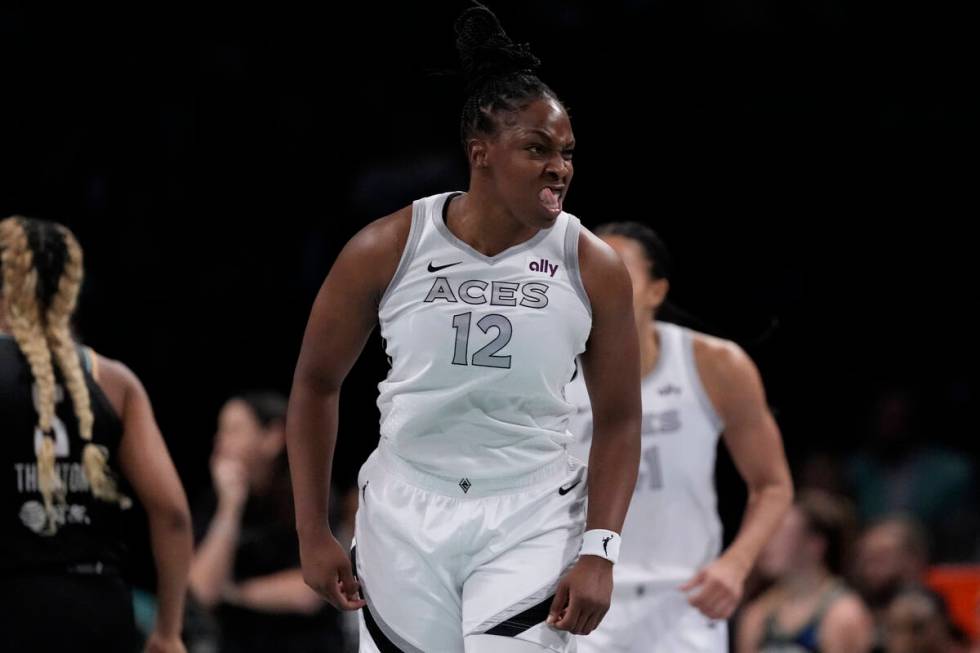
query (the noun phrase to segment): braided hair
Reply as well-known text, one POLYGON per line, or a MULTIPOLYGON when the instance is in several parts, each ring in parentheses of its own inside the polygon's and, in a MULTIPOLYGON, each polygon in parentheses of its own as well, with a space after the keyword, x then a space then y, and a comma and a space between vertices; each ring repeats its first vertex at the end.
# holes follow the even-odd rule
POLYGON ((53 534, 57 529, 57 515, 65 505, 65 489, 55 470, 55 441, 53 437, 57 388, 54 365, 60 370, 72 401, 80 435, 87 442, 81 458, 91 493, 102 500, 128 506, 131 500, 119 493, 108 466, 106 449, 93 443, 94 416, 88 388, 71 331, 70 321, 76 307, 83 276, 83 253, 73 234, 62 225, 15 216, 0 222, 0 289, 5 299, 7 322, 18 347, 28 362, 36 386, 37 428, 41 435, 41 445, 37 448, 38 482, 48 520, 45 534, 53 534))
POLYGON ((561 104, 555 92, 537 77, 536 71, 542 63, 531 51, 528 44, 515 43, 505 33, 498 19, 490 9, 474 0, 474 5, 464 10, 455 23, 456 45, 461 64, 465 97, 460 124, 460 135, 464 151, 468 152, 467 142, 478 136, 492 138, 499 133, 501 114, 514 114, 538 99, 547 98, 561 104))

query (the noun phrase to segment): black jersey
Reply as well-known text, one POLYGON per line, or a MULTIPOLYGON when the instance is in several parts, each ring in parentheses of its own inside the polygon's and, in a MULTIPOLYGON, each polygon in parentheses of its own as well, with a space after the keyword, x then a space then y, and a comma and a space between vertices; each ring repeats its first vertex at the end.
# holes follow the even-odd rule
MULTIPOLYGON (((87 442, 81 438, 71 399, 56 365, 56 418, 53 425, 56 447, 56 470, 66 491, 66 505, 56 511, 57 531, 49 535, 46 526, 48 518, 38 484, 36 445, 41 436, 37 429, 38 415, 34 399, 35 390, 31 368, 12 337, 0 333, 0 471, 2 478, 0 489, 0 575, 68 570, 90 565, 99 568, 119 568, 125 550, 122 511, 118 503, 101 501, 91 494, 82 463, 82 451, 87 442)), ((121 420, 92 375, 94 361, 90 350, 79 349, 94 416, 93 442, 107 449, 110 467, 122 489, 124 485, 119 470, 117 453, 123 431, 121 420)))

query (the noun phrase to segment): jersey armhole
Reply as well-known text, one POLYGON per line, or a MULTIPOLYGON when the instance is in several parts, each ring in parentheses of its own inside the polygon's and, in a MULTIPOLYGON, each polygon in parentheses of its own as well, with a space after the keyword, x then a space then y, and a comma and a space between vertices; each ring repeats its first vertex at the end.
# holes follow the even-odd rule
POLYGON ((692 333, 689 329, 680 327, 683 350, 683 357, 689 381, 702 409, 709 420, 720 434, 724 429, 724 422, 715 408, 705 390, 698 371, 694 353, 694 345, 692 333))
POLYGON ((98 359, 96 354, 92 348, 87 346, 80 346, 78 349, 83 370, 87 372, 98 382, 99 373, 98 359))
POLYGON ((423 200, 417 200, 413 202, 410 228, 404 249, 392 278, 379 301, 378 310, 380 311, 407 271, 410 263, 414 257, 422 232, 422 221, 425 214, 423 200))
POLYGON ((89 366, 89 370, 94 380, 99 381, 100 373, 99 362, 97 353, 90 347, 85 347, 84 350, 87 354, 90 360, 89 366))
POLYGON ((564 250, 565 266, 568 271, 569 281, 590 317, 592 316, 591 302, 582 280, 579 262, 579 238, 581 230, 581 223, 578 218, 569 214, 565 231, 564 242, 564 250))

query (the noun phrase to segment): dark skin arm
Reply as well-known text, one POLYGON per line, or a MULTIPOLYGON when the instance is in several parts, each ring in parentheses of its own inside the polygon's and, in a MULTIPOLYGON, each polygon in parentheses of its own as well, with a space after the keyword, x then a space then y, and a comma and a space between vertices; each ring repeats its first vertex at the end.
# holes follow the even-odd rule
MULTIPOLYGON (((639 466, 641 408, 639 351, 632 302, 632 285, 626 268, 614 251, 590 232, 583 230, 579 243, 582 278, 591 302, 593 323, 586 350, 581 357, 584 376, 594 414, 594 430, 589 462, 589 484, 587 529, 608 529, 620 534, 635 485, 639 466)), ((548 620, 554 627, 586 636, 598 626, 609 607, 612 589, 612 563, 598 556, 584 555, 560 581, 548 620)))
POLYGON ((151 544, 157 572, 157 595, 158 607, 156 623, 144 650, 154 653, 183 653, 184 647, 180 638, 192 547, 191 519, 187 502, 181 483, 156 422, 147 393, 137 376, 122 364, 99 356, 98 361, 98 381, 123 423, 124 432, 118 451, 120 468, 132 486, 146 511, 149 522, 151 544))
POLYGON ((378 303, 397 266, 409 232, 412 208, 407 208, 370 224, 352 238, 337 258, 316 299, 311 312, 294 376, 288 409, 286 439, 294 496, 303 578, 310 587, 339 610, 356 610, 364 605, 347 553, 329 530, 328 509, 332 461, 337 434, 339 396, 342 383, 360 354, 377 321, 378 303))

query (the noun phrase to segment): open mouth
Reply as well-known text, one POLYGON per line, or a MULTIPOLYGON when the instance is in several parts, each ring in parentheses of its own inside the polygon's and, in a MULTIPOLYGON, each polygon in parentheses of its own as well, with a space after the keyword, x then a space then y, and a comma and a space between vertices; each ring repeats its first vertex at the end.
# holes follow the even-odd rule
POLYGON ((544 207, 556 215, 562 211, 562 201, 564 193, 564 187, 560 186, 544 187, 539 193, 539 199, 544 207))

